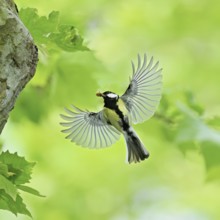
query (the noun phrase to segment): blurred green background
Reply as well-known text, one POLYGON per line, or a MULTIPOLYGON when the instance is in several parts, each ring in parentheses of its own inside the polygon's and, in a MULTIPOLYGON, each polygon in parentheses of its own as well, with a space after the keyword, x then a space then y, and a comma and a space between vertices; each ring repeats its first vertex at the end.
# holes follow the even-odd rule
MULTIPOLYGON (((3 150, 15 151, 25 156, 27 160, 37 162, 30 185, 39 190, 46 198, 40 198, 23 194, 22 195, 35 220, 77 220, 81 219, 108 220, 203 220, 220 219, 219 205, 220 201, 220 154, 216 154, 216 144, 212 153, 209 147, 214 136, 209 135, 209 143, 200 143, 201 139, 196 136, 188 138, 195 131, 194 124, 200 126, 203 132, 208 132, 203 126, 203 119, 211 120, 215 115, 220 115, 219 95, 220 69, 219 61, 220 55, 220 17, 219 12, 220 4, 219 0, 184 0, 180 1, 170 0, 166 1, 158 0, 115 1, 99 0, 92 1, 86 0, 77 1, 33 0, 16 0, 19 9, 28 7, 36 8, 41 16, 47 16, 53 10, 60 12, 60 23, 75 26, 84 38, 85 44, 91 51, 71 52, 46 50, 39 44, 40 59, 36 75, 21 94, 5 128, 1 139, 4 144, 3 150), (203 111, 198 120, 194 115, 190 118, 191 110, 180 107, 188 122, 179 126, 187 137, 180 144, 177 137, 181 132, 164 120, 154 117, 143 124, 134 126, 137 132, 151 153, 151 157, 142 163, 129 165, 125 163, 125 144, 123 138, 111 147, 101 150, 91 150, 76 146, 65 139, 61 131, 59 114, 64 112, 62 107, 69 107, 72 103, 81 108, 97 111, 102 108, 102 101, 95 96, 95 92, 109 90, 121 94, 126 90, 131 72, 131 59, 136 62, 137 53, 143 54, 144 52, 155 57, 163 69, 163 91, 168 102, 162 105, 171 112, 178 108, 179 101, 183 102, 187 93, 193 100, 194 106, 202 106, 203 111), (215 155, 215 166, 210 167, 213 155, 215 155), (188 149, 183 151, 180 146, 188 149)), ((9 212, 0 210, 0 220, 26 220, 30 218, 22 215, 15 216, 9 212)), ((218 143, 220 135, 214 128, 219 129, 219 124, 212 129, 218 143)), ((160 105, 159 111, 163 113, 163 109, 160 105)))

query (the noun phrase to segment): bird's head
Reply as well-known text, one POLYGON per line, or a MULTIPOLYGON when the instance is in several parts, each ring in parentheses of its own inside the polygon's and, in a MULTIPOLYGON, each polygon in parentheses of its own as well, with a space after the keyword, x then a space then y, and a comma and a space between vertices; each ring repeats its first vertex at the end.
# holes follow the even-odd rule
POLYGON ((101 92, 96 93, 96 96, 101 97, 103 97, 104 101, 106 107, 111 107, 109 106, 115 105, 119 98, 120 97, 116 94, 112 92, 108 91, 107 91, 103 93, 99 93, 101 92))

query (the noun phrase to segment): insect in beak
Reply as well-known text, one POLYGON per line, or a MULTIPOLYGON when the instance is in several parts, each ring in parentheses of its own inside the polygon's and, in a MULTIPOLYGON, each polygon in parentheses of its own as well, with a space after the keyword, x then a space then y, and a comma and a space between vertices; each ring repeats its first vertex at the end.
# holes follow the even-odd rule
POLYGON ((104 94, 99 92, 98 93, 97 91, 96 96, 100 97, 104 97, 104 94))

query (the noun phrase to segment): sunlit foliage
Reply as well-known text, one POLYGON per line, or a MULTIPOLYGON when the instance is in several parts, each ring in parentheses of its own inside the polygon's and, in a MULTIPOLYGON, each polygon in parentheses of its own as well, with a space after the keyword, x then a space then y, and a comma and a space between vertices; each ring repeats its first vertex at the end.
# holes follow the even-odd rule
MULTIPOLYGON (((92 2, 87 0, 77 1, 33 1, 17 0, 21 17, 32 34, 39 49, 40 55, 36 75, 20 96, 4 130, 2 140, 4 150, 14 151, 37 163, 34 169, 31 186, 39 190, 46 198, 30 197, 26 194, 21 195, 34 218, 39 220, 106 219, 117 220, 121 219, 180 220, 190 219, 197 220, 220 219, 220 213, 218 207, 220 203, 220 152, 219 85, 220 77, 219 54, 220 48, 219 39, 220 35, 219 26, 219 1, 173 1, 146 1, 142 0, 132 1, 115 1, 97 0, 92 2), (136 61, 137 53, 143 54, 144 52, 155 57, 163 68, 163 97, 155 116, 145 123, 134 127, 152 155, 149 159, 139 164, 128 165, 124 162, 125 145, 122 139, 111 147, 101 150, 91 150, 76 146, 65 139, 59 124, 60 120, 59 114, 72 103, 81 108, 97 111, 102 108, 102 102, 94 96, 97 91, 111 90, 119 94, 123 93, 127 86, 132 72, 130 60, 136 61), (24 9, 28 6, 36 9, 24 9)), ((1 210, 0 219, 29 219, 23 214, 16 218, 10 213, 1 210)))

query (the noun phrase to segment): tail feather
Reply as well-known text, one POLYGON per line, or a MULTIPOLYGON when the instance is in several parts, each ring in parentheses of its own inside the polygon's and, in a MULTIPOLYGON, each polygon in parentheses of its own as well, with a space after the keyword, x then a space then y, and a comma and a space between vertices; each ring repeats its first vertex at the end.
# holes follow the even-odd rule
POLYGON ((129 128, 129 132, 125 132, 124 135, 127 147, 127 159, 129 163, 136 162, 134 163, 139 162, 148 158, 149 157, 149 153, 144 146, 139 138, 135 132, 132 128, 129 128))

